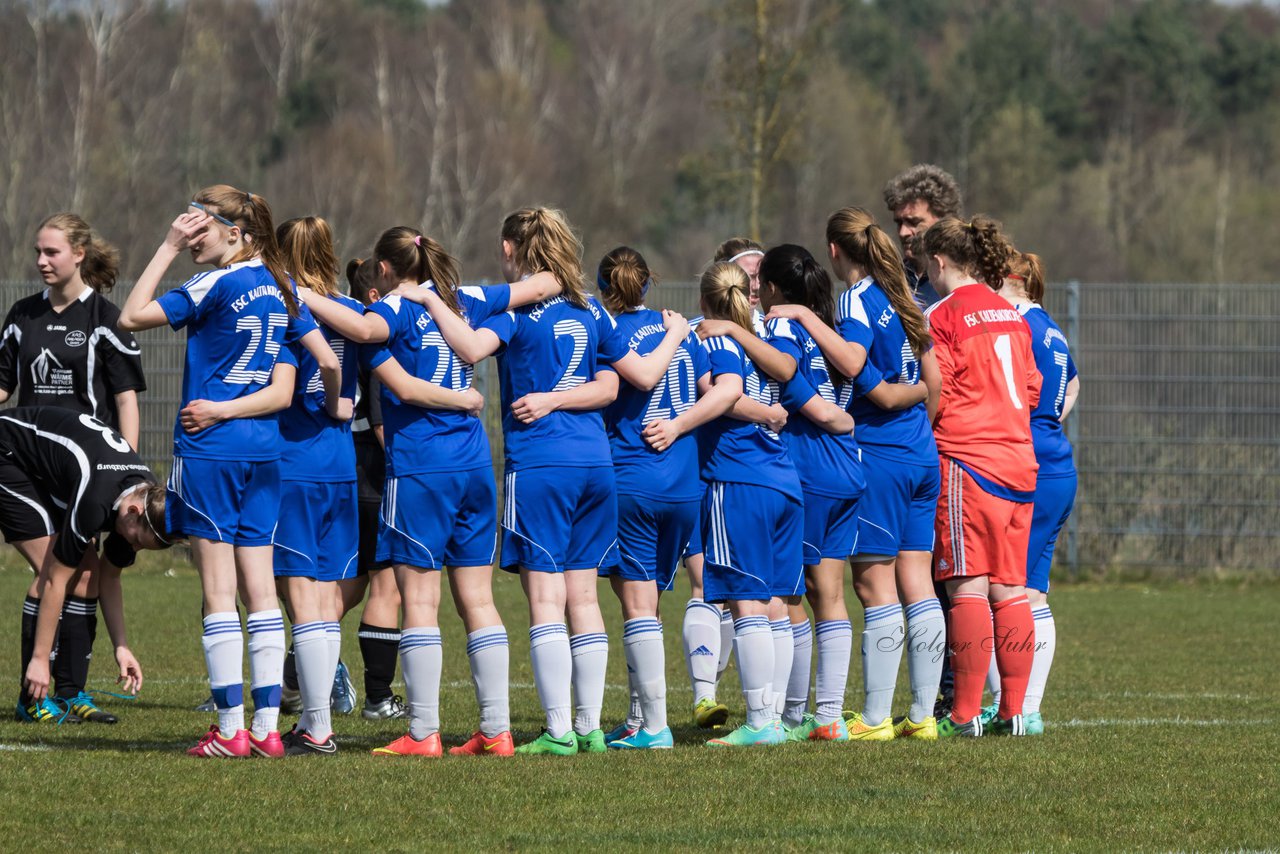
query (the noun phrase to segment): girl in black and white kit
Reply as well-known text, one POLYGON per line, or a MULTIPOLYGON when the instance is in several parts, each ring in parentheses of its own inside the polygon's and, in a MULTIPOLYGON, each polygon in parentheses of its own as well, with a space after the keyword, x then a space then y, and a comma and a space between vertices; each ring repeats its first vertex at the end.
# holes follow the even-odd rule
MULTIPOLYGON (((95 417, 118 431, 134 450, 138 447, 139 427, 138 393, 146 388, 137 344, 132 335, 118 328, 119 309, 102 294, 110 291, 117 277, 118 253, 74 213, 58 213, 46 219, 37 230, 35 245, 36 265, 46 289, 16 302, 8 312, 0 338, 0 402, 15 400, 19 406, 56 406, 95 417)), ((102 581, 95 552, 89 551, 62 614, 53 666, 56 697, 77 719, 114 724, 117 717, 98 708, 85 689, 96 630, 99 595, 105 600, 119 597, 118 577, 102 581)), ((33 635, 39 605, 37 580, 33 580, 23 604, 22 633, 25 646, 33 635)), ((40 563, 28 542, 10 540, 38 573, 40 563)), ((15 716, 22 721, 50 717, 27 714, 27 703, 20 703, 15 716)), ((42 537, 52 535, 53 530, 39 531, 42 537)))

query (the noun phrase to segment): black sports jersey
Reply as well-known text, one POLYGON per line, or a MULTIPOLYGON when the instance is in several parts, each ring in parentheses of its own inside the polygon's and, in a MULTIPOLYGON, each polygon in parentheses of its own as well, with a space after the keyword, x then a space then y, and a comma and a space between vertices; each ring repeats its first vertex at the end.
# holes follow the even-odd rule
POLYGON ((381 501, 385 484, 385 452, 373 429, 383 424, 381 405, 381 384, 363 365, 359 368, 353 420, 352 433, 355 447, 358 493, 360 502, 377 503, 381 501))
POLYGON ((17 301, 8 312, 0 338, 0 387, 11 394, 17 389, 17 406, 57 406, 88 414, 118 428, 115 395, 119 392, 146 389, 138 344, 131 334, 118 329, 119 309, 98 292, 88 288, 80 298, 59 312, 53 310, 47 291, 17 301))
POLYGON ((54 557, 67 566, 76 567, 98 534, 114 529, 117 513, 115 505, 124 491, 142 482, 154 483, 156 478, 116 430, 89 415, 58 407, 20 407, 0 412, 0 458, 24 472, 56 505, 62 520, 53 548, 54 557))

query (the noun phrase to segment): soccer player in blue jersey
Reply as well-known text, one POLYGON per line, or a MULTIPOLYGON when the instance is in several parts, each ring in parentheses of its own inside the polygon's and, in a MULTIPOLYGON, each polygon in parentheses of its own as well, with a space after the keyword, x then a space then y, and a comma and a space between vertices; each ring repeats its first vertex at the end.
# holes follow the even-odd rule
POLYGON ((584 294, 580 243, 560 212, 532 207, 508 215, 501 230, 501 261, 508 281, 543 272, 551 273, 562 289, 562 295, 495 316, 475 329, 429 304, 446 342, 470 364, 499 351, 506 466, 504 493, 502 568, 519 571, 530 605, 530 635, 535 681, 546 716, 546 730, 534 741, 517 748, 519 753, 561 755, 607 750, 600 724, 608 646, 596 595, 597 567, 609 564, 617 533, 617 505, 611 456, 600 409, 615 399, 619 375, 640 389, 653 389, 666 374, 671 358, 688 333, 688 325, 678 314, 664 313, 666 333, 660 347, 644 358, 631 350, 599 303, 584 294), (571 719, 571 692, 577 709, 571 719))
POLYGON ((182 399, 184 408, 199 398, 216 404, 237 403, 251 397, 261 408, 236 408, 236 416, 189 433, 178 420, 168 502, 169 530, 188 536, 202 583, 205 611, 203 645, 219 720, 189 753, 202 757, 284 756, 284 748, 277 731, 285 644, 283 621, 273 580, 271 536, 280 512, 280 437, 274 397, 253 394, 269 387, 283 346, 301 339, 320 367, 328 414, 338 415, 342 372, 337 358, 307 312, 300 310, 277 243, 269 206, 263 198, 226 185, 215 185, 197 193, 188 210, 176 219, 121 310, 120 326, 131 331, 168 325, 188 332, 182 399), (156 299, 153 294, 172 261, 186 249, 196 263, 214 267, 156 299), (252 695, 256 706, 250 732, 245 730, 242 664, 244 640, 235 601, 238 591, 247 608, 252 695))
POLYGON ((735 263, 747 273, 750 282, 749 301, 751 307, 752 327, 756 334, 761 337, 765 335, 764 316, 761 306, 760 291, 761 287, 760 268, 765 252, 763 246, 756 241, 743 237, 734 237, 726 240, 719 245, 713 257, 713 263, 735 263))
MULTIPOLYGON (((807 596, 817 621, 814 632, 799 600, 789 602, 789 618, 775 623, 776 640, 790 641, 793 651, 782 718, 792 740, 844 741, 847 737, 841 713, 848 671, 852 633, 843 594, 845 560, 853 549, 857 528, 857 505, 865 484, 853 435, 854 421, 838 400, 845 378, 829 368, 818 346, 802 326, 784 318, 766 321, 766 341, 789 357, 794 368, 782 391, 792 415, 783 434, 804 490, 804 560, 807 596), (815 713, 806 714, 809 693, 811 650, 816 632, 819 656, 815 713)), ((767 311, 776 304, 800 304, 809 308, 820 318, 834 321, 834 304, 829 276, 807 250, 793 244, 770 248, 760 265, 762 307, 767 311)))
POLYGON ((708 485, 703 504, 702 535, 705 546, 704 597, 710 603, 727 603, 734 617, 734 644, 747 710, 747 722, 725 736, 707 742, 712 746, 773 745, 787 740, 776 706, 775 693, 785 692, 786 674, 778 675, 770 615, 786 620, 783 599, 803 595, 803 501, 800 481, 786 445, 765 423, 778 402, 778 386, 762 373, 736 341, 750 339, 775 353, 781 354, 754 336, 748 299, 748 277, 736 264, 722 263, 711 266, 699 280, 704 319, 696 329, 711 362, 712 383, 743 393, 731 413, 707 423, 699 431, 701 475, 708 485))
MULTIPOLYGON (((1062 426, 1079 396, 1080 380, 1064 334, 1040 304, 1046 287, 1040 257, 1029 253, 1016 253, 1010 263, 1011 272, 998 293, 1016 307, 1032 332, 1032 350, 1043 381, 1041 397, 1031 414, 1032 438, 1038 466, 1028 556, 1027 591, 1034 620, 1036 646, 1023 707, 1024 722, 1028 736, 1044 733, 1040 707, 1056 647, 1056 626, 1047 598, 1051 565, 1057 539, 1073 507, 1078 482, 1070 443, 1062 426)), ((984 710, 984 718, 994 720, 999 704, 999 680, 994 660, 987 680, 996 696, 995 702, 984 710)))
MULTIPOLYGON (((356 577, 339 580, 344 615, 363 602, 357 636, 364 666, 365 701, 361 717, 370 720, 407 717, 407 710, 402 697, 391 692, 398 659, 401 600, 390 562, 378 560, 376 555, 381 504, 386 477, 383 419, 381 406, 382 386, 362 364, 358 372, 357 394, 352 429, 356 460, 359 540, 356 577)), ((370 259, 354 258, 347 263, 346 273, 351 295, 364 306, 377 302, 382 296, 377 264, 370 259)))
POLYGON ((444 316, 469 328, 514 305, 522 305, 554 294, 559 288, 548 275, 509 286, 457 288, 457 264, 437 242, 412 228, 399 226, 382 233, 369 264, 377 269, 379 290, 390 294, 361 315, 303 294, 318 318, 368 342, 364 362, 384 388, 383 410, 387 457, 387 483, 382 506, 377 557, 394 565, 405 614, 400 649, 410 713, 410 733, 374 751, 374 755, 440 756, 439 693, 442 653, 438 616, 441 570, 448 566, 451 593, 468 634, 467 650, 480 709, 480 727, 465 744, 449 749, 455 755, 510 756, 513 751, 509 719, 507 634, 492 599, 492 566, 496 537, 496 496, 488 439, 477 416, 484 401, 472 386, 473 368, 449 347, 435 318, 444 316))
MULTIPOLYGON (((288 345, 287 353, 298 364, 292 404, 278 416, 282 439, 280 517, 272 536, 276 583, 289 607, 302 712, 298 725, 283 737, 286 755, 335 755, 338 748, 332 737, 330 696, 341 648, 340 603, 336 582, 355 575, 358 544, 356 471, 350 420, 354 406, 358 357, 357 346, 323 324, 320 328, 343 368, 338 418, 331 417, 326 407, 322 377, 315 359, 299 344, 288 345)), ((337 291, 338 264, 330 227, 322 218, 308 217, 286 221, 277 230, 277 238, 296 286, 359 311, 361 304, 337 291)))
POLYGON ((935 738, 936 728, 933 712, 945 642, 945 619, 932 585, 931 560, 934 515, 939 487, 937 456, 923 396, 938 390, 937 371, 923 317, 908 285, 901 259, 892 241, 865 209, 848 207, 829 217, 826 233, 830 260, 838 278, 849 287, 839 297, 835 332, 808 311, 786 307, 774 313, 791 316, 814 333, 829 362, 856 378, 847 390, 868 487, 860 504, 857 544, 852 556, 855 590, 866 610, 862 647, 865 689, 863 709, 848 716, 849 736, 855 740, 888 740, 896 736, 890 715, 893 692, 904 647, 908 658, 913 700, 910 711, 897 725, 898 737, 935 738), (892 389, 915 396, 893 407, 875 391, 892 389), (905 603, 907 620, 904 627, 901 602, 905 603))
MULTIPOLYGON (((623 635, 631 693, 631 708, 626 719, 605 738, 613 749, 671 748, 674 739, 666 722, 666 687, 662 627, 658 617, 659 594, 672 588, 678 561, 698 522, 702 491, 694 431, 701 424, 728 411, 736 400, 720 390, 697 406, 699 385, 710 390, 709 364, 704 350, 691 334, 675 352, 665 375, 655 388, 645 393, 625 382, 605 414, 618 492, 618 546, 615 565, 603 568, 621 602, 625 621, 623 635)), ((629 247, 618 247, 605 256, 598 267, 597 282, 602 300, 630 349, 644 356, 654 351, 666 338, 662 314, 643 305, 654 278, 640 253, 629 247)))

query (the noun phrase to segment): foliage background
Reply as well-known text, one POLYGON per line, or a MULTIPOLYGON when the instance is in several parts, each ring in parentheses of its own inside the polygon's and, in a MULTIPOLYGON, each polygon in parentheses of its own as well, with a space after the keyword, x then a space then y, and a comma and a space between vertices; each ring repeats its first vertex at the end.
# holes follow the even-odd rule
POLYGON ((517 206, 538 202, 563 207, 582 232, 592 259, 620 242, 637 245, 667 277, 691 279, 723 237, 756 229, 764 240, 818 244, 826 215, 840 204, 861 204, 889 222, 880 194, 885 180, 915 161, 936 161, 960 179, 969 209, 1001 217, 1021 245, 1045 255, 1052 278, 1121 281, 1258 281, 1280 262, 1280 242, 1266 237, 1279 211, 1280 13, 1275 6, 1190 0, 913 0, 633 0, 480 0, 425 4, 412 0, 0 0, 0 276, 26 278, 34 227, 54 210, 77 210, 123 250, 126 277, 138 274, 190 192, 209 183, 228 182, 266 196, 279 219, 315 213, 332 221, 344 256, 364 253, 382 228, 399 223, 419 224, 462 259, 468 279, 495 276, 494 237, 502 215, 517 206))

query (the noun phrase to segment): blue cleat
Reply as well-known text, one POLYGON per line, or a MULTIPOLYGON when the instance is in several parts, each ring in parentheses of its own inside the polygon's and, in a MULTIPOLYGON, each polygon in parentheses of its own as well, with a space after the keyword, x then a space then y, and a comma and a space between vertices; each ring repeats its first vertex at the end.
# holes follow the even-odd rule
POLYGON ((650 733, 642 727, 627 737, 619 738, 608 743, 608 748, 623 750, 668 749, 673 748, 673 736, 669 727, 665 727, 655 733, 650 733))
POLYGON ((613 742, 622 739, 630 738, 640 731, 640 727, 630 727, 625 721, 605 735, 605 745, 612 746, 613 742))
POLYGON ((336 668, 331 695, 331 704, 332 710, 340 714, 350 714, 355 710, 357 703, 356 690, 346 665, 340 660, 336 668))
POLYGON ((26 707, 19 702, 15 709, 15 720, 25 723, 31 723, 36 722, 61 724, 65 722, 72 723, 79 723, 81 719, 72 716, 70 703, 61 703, 47 697, 26 707))
POLYGON ((1024 714, 1025 734, 1029 736, 1043 735, 1044 731, 1044 726, 1040 711, 1024 714))

